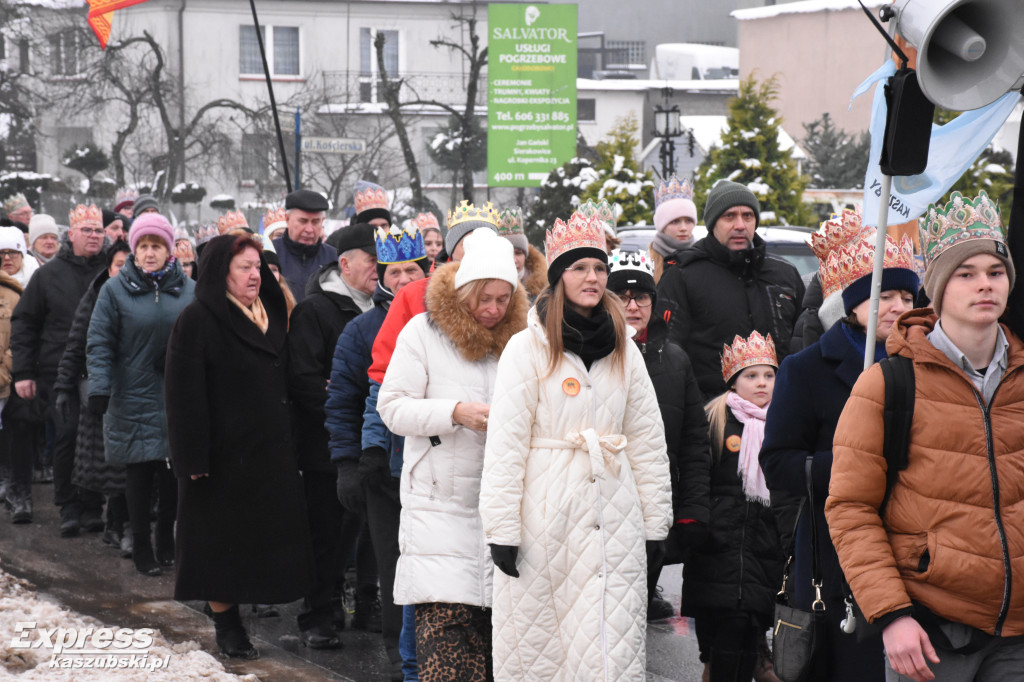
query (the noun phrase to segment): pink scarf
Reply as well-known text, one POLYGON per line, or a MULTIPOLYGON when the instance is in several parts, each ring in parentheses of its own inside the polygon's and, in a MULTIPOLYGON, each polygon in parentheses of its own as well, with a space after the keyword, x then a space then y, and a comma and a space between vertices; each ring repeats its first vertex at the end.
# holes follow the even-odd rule
POLYGON ((727 406, 731 409, 734 415, 743 425, 737 471, 741 478, 745 495, 748 500, 756 501, 766 506, 770 504, 770 496, 763 473, 759 465, 759 452, 764 438, 767 407, 760 408, 730 390, 726 399, 727 406))

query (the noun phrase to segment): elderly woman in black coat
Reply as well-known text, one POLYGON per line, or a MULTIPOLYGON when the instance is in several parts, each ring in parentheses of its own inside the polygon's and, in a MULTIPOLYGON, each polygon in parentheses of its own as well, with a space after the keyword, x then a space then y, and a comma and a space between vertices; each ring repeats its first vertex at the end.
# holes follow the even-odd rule
POLYGON ((301 482, 291 441, 286 381, 286 302, 258 244, 246 235, 224 235, 207 243, 194 301, 181 313, 171 335, 167 355, 165 388, 169 438, 174 470, 179 479, 176 600, 209 600, 220 649, 230 656, 255 658, 259 655, 248 639, 238 612, 238 603, 286 603, 302 597, 309 591, 311 578, 311 549, 303 507, 301 482))

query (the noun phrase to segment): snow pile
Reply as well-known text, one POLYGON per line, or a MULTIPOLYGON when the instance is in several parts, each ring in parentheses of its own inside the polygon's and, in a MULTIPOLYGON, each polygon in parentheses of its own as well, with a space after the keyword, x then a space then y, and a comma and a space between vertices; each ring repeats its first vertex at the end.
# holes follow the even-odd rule
MULTIPOLYGON (((227 672, 213 656, 201 650, 198 643, 191 641, 175 644, 168 642, 158 630, 154 631, 152 645, 148 650, 150 660, 167 659, 167 666, 161 669, 65 669, 50 667, 52 649, 42 646, 35 648, 14 648, 11 643, 24 634, 29 641, 39 641, 39 631, 53 628, 76 629, 82 631, 105 627, 100 622, 38 598, 29 584, 0 570, 0 679, 35 680, 73 680, 77 681, 100 680, 194 680, 199 678, 217 681, 239 680, 257 682, 256 675, 237 676, 227 672), (37 630, 16 634, 16 624, 26 621, 35 622, 37 630)), ((59 658, 92 659, 90 655, 63 655, 59 658)), ((116 631, 117 626, 106 626, 116 631)))

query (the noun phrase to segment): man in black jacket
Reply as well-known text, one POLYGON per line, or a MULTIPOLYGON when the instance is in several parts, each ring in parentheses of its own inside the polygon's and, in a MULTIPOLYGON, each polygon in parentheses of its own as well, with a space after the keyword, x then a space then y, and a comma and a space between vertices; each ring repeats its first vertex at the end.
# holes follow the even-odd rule
MULTIPOLYGON (((312 593, 306 599, 298 617, 302 643, 309 648, 340 648, 341 644, 332 624, 331 597, 338 574, 339 560, 345 560, 361 534, 368 539, 358 553, 374 565, 367 533, 363 533, 365 517, 346 512, 339 502, 336 490, 337 468, 330 460, 328 432, 325 427, 325 405, 333 355, 338 338, 349 321, 373 307, 372 295, 378 280, 374 228, 367 223, 357 223, 340 229, 327 240, 339 255, 337 261, 323 267, 309 279, 305 299, 296 306, 290 317, 288 338, 289 354, 289 391, 292 402, 293 438, 302 472, 315 561, 315 580, 312 593)), ((369 583, 368 566, 357 560, 357 574, 369 583)), ((375 574, 371 577, 376 598, 375 574)))
MULTIPOLYGON (((11 349, 13 358, 12 376, 18 396, 27 402, 38 398, 41 407, 52 412, 53 386, 77 305, 93 279, 105 264, 101 253, 104 237, 101 212, 96 206, 80 206, 71 211, 69 232, 56 257, 33 275, 12 315, 11 349)), ((54 462, 54 503, 60 507, 60 533, 62 537, 76 536, 82 524, 90 531, 102 531, 102 495, 78 489, 72 482, 78 414, 77 395, 73 395, 66 419, 55 419, 54 462)))
POLYGON ((678 343, 690 356, 704 399, 710 399, 727 390, 721 373, 720 354, 723 346, 731 343, 736 334, 747 338, 753 331, 772 335, 781 362, 790 340, 804 294, 804 286, 796 268, 787 262, 767 255, 764 241, 755 232, 760 216, 760 205, 755 195, 745 185, 721 180, 709 192, 703 213, 709 234, 681 254, 677 265, 665 272, 659 283, 657 316, 669 323, 670 338, 678 343))

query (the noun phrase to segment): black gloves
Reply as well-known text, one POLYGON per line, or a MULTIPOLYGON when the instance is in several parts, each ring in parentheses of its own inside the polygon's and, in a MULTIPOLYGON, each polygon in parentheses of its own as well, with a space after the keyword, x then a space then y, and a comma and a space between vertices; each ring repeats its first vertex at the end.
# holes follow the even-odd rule
POLYGON ((660 541, 648 540, 646 543, 646 548, 648 567, 657 566, 661 566, 666 554, 665 541, 660 541))
POLYGON ((387 485, 392 479, 388 454, 383 448, 373 447, 364 450, 358 461, 358 472, 363 482, 372 485, 387 485))
POLYGON ((55 415, 63 425, 71 421, 71 404, 70 406, 71 395, 65 391, 57 391, 56 394, 54 406, 55 415))
POLYGON ((347 458, 337 462, 338 475, 337 484, 337 492, 339 501, 346 510, 355 513, 366 514, 366 499, 359 470, 359 464, 358 460, 347 458))
POLYGON ((491 555, 494 563, 497 568, 510 577, 519 578, 519 573, 515 566, 518 553, 518 547, 514 546, 497 545, 491 544, 490 547, 491 555))
POLYGON ((102 416, 107 410, 110 401, 110 397, 105 395, 93 395, 89 397, 88 404, 88 408, 93 415, 102 416))

